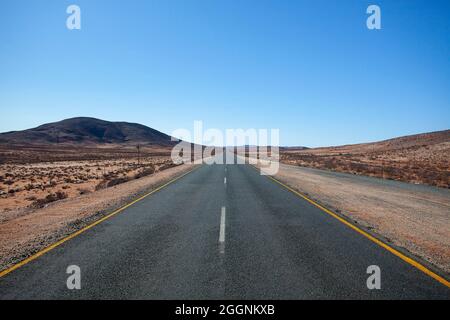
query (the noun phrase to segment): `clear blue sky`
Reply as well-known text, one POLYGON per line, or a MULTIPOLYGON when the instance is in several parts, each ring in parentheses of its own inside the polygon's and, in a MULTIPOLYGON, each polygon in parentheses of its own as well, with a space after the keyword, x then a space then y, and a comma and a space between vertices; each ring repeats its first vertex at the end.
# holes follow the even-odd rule
POLYGON ((279 128, 282 145, 326 146, 377 140, 404 135, 450 128, 450 1, 418 1, 404 0, 388 1, 328 0, 324 1, 250 0, 192 0, 122 1, 106 0, 38 1, 4 0, 0 12, 0 131, 19 130, 70 117, 89 116, 110 120, 138 122, 170 134, 176 128, 192 129, 194 120, 202 120, 207 128, 279 128), (382 12, 382 31, 371 31, 366 28, 366 9, 369 4, 379 4, 382 12), (70 32, 66 27, 66 7, 72 3, 81 6, 82 30, 70 32))

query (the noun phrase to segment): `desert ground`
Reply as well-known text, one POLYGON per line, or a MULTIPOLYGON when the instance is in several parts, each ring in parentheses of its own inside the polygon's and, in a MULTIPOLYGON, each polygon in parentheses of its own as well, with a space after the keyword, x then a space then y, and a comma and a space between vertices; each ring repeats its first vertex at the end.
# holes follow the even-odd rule
POLYGON ((304 148, 281 148, 280 161, 284 163, 305 167, 316 168, 376 177, 413 183, 431 185, 450 189, 450 130, 433 133, 416 135, 393 139, 380 142, 333 147, 316 148, 312 149, 304 148))
POLYGON ((87 160, 47 162, 22 164, 10 163, 0 165, 0 214, 3 220, 9 212, 30 208, 35 209, 44 206, 53 201, 74 197, 135 179, 158 172, 173 166, 171 159, 166 156, 158 156, 150 157, 146 156, 139 160, 135 159, 120 158, 112 160, 87 160))
POLYGON ((108 148, 76 149, 67 147, 62 149, 40 148, 25 148, 17 147, 13 149, 0 148, 0 214, 3 220, 7 212, 21 210, 28 208, 40 208, 50 202, 67 198, 71 198, 158 172, 173 166, 169 152, 165 150, 144 149, 140 152, 138 158, 137 150, 129 148, 108 148))

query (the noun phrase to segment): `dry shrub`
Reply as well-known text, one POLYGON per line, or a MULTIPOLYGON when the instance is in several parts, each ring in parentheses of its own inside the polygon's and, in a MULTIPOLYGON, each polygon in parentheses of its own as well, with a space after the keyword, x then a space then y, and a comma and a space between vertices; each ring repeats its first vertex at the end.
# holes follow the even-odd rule
POLYGON ((178 166, 178 165, 172 162, 168 162, 163 164, 157 169, 160 171, 161 171, 174 167, 178 166))
POLYGON ((30 183, 25 186, 25 190, 29 191, 34 189, 36 187, 32 184, 30 183))
POLYGON ((92 192, 88 189, 84 188, 79 188, 77 189, 80 195, 91 193, 92 192))
POLYGON ((73 183, 76 181, 74 180, 70 177, 67 177, 66 179, 65 177, 63 181, 66 183, 73 183))
POLYGON ((99 182, 95 187, 95 191, 102 190, 100 189, 105 189, 107 186, 108 181, 107 180, 103 180, 99 182))
POLYGON ((50 187, 55 187, 57 184, 57 182, 52 180, 50 181, 49 182, 45 187, 52 188, 50 187))
POLYGON ((67 193, 60 191, 58 191, 55 193, 48 194, 45 198, 35 200, 31 205, 31 207, 37 208, 41 208, 45 206, 46 204, 60 200, 65 199, 68 197, 67 193))
POLYGON ((96 191, 107 188, 124 183, 129 181, 131 179, 127 177, 119 177, 121 178, 117 178, 110 180, 102 180, 95 188, 96 191))
POLYGON ((137 179, 153 174, 155 171, 154 167, 149 167, 151 168, 147 168, 135 174, 133 178, 136 179, 137 179))
POLYGON ((127 182, 130 180, 128 177, 119 177, 121 178, 116 178, 111 180, 107 182, 107 187, 111 187, 117 185, 127 182))

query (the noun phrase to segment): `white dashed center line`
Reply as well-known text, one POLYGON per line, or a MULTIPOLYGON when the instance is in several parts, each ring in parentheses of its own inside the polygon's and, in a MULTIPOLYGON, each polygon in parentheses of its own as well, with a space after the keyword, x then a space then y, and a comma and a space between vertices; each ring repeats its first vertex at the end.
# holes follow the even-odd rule
POLYGON ((220 253, 224 253, 225 245, 225 233, 226 215, 226 208, 223 206, 221 209, 220 229, 219 237, 219 241, 220 253))

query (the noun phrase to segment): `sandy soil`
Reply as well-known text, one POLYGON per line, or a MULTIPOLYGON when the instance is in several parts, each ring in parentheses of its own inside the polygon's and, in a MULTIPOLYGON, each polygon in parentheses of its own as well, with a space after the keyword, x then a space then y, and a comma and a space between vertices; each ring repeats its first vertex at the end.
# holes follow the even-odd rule
POLYGON ((274 177, 332 209, 350 218, 375 233, 380 235, 397 246, 403 248, 427 261, 448 273, 450 272, 450 190, 440 188, 409 184, 395 181, 390 181, 374 178, 281 164, 279 173, 274 177))
POLYGON ((373 143, 309 149, 282 148, 280 162, 307 167, 325 169, 362 175, 378 177, 386 179, 431 185, 450 189, 450 134, 450 130, 438 132, 404 137, 373 143))
POLYGON ((0 164, 0 222, 10 215, 14 216, 16 212, 29 208, 41 207, 47 203, 46 197, 58 194, 53 200, 60 200, 66 198, 73 198, 83 194, 90 193, 107 186, 113 184, 133 179, 144 175, 148 175, 170 166, 172 162, 170 158, 165 156, 156 156, 141 158, 138 165, 138 159, 131 159, 121 158, 105 160, 87 160, 32 163, 14 163, 0 164))
MULTIPOLYGON (((67 144, 61 145, 57 144, 37 145, 26 145, 6 144, 0 142, 0 164, 9 163, 24 164, 49 162, 72 161, 97 160, 112 160, 137 158, 137 147, 126 146, 113 144, 81 145, 73 145, 67 144)), ((151 146, 141 146, 140 152, 143 157, 148 157, 163 156, 170 157, 171 147, 151 146)))
POLYGON ((6 211, 0 212, 0 271, 18 262, 69 234, 123 205, 139 195, 149 191, 177 176, 192 169, 194 165, 182 165, 169 168, 141 178, 97 191, 50 203, 43 208, 6 211))

